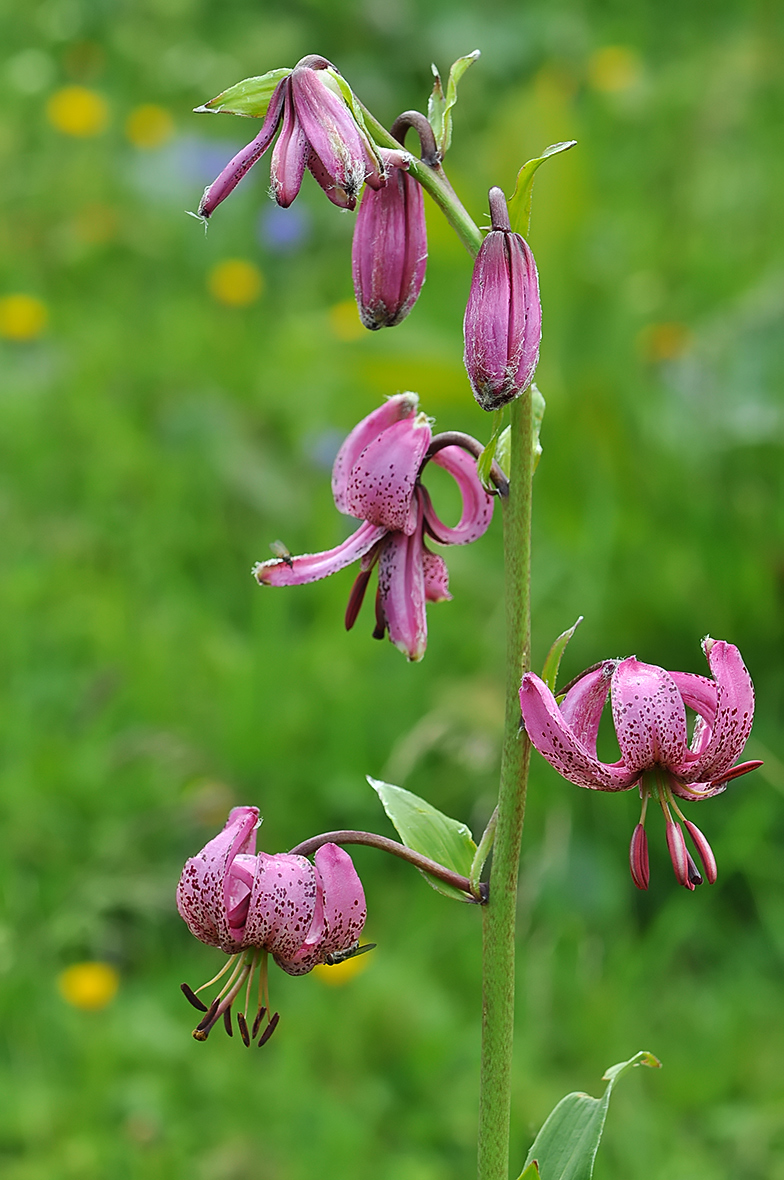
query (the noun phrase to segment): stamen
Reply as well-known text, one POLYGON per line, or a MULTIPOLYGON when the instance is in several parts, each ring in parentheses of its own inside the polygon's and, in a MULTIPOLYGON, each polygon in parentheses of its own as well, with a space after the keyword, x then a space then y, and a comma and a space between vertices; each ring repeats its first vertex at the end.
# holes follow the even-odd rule
POLYGON ((198 1010, 203 1012, 207 1012, 208 1008, 196 995, 187 983, 182 983, 180 986, 185 997, 192 1006, 198 1010))
POLYGON ((229 1007, 224 1010, 223 1015, 224 1027, 229 1037, 233 1037, 233 1031, 231 1015, 231 1007, 229 1007))
POLYGON ((255 1040, 264 1015, 267 1009, 261 1005, 254 1020, 254 1021, 251 1033, 251 1039, 255 1040))
POLYGON ((703 883, 703 879, 699 872, 693 859, 687 850, 686 854, 687 858, 688 878, 693 887, 703 883))
POLYGON ((279 1021, 279 1013, 276 1012, 272 1017, 260 1038, 258 1042, 258 1047, 262 1047, 270 1038, 275 1030, 279 1021))
POLYGON ((210 980, 196 989, 195 990, 196 994, 217 982, 236 961, 240 956, 238 953, 229 957, 226 963, 220 971, 210 980))
POLYGON ((200 1041, 206 1041, 212 1026, 217 1016, 219 1005, 220 1003, 219 998, 216 997, 203 1019, 197 1026, 192 1035, 196 1039, 200 1041))
POLYGON ((636 887, 641 890, 647 890, 649 883, 649 862, 647 836, 642 823, 638 823, 634 830, 630 847, 630 868, 633 881, 636 887))
POLYGON ((238 1012, 237 1017, 237 1022, 241 1038, 246 1047, 250 1047, 250 1037, 245 1016, 242 1012, 238 1012))
POLYGON ((693 823, 684 818, 684 825, 690 836, 702 863, 706 879, 709 884, 713 884, 717 877, 717 870, 716 861, 711 847, 703 834, 693 823))

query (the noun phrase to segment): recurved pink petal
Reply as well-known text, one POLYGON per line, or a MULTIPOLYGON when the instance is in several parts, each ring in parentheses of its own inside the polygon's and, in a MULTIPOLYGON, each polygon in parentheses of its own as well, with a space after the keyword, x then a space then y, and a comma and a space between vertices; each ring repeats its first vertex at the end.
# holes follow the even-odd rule
POLYGON ((737 648, 732 644, 707 638, 703 642, 703 647, 717 686, 716 714, 710 737, 696 757, 691 756, 677 772, 687 782, 717 781, 723 778, 743 749, 751 731, 754 712, 754 692, 751 679, 737 648))
POLYGON ((681 693, 686 706, 699 714, 711 727, 714 721, 717 701, 717 687, 715 682, 707 677, 683 672, 671 671, 670 675, 681 693))
POLYGON ((306 554, 280 559, 271 559, 256 565, 252 573, 260 584, 274 586, 299 585, 322 579, 344 568, 365 555, 385 534, 385 528, 363 523, 347 540, 333 549, 314 554, 306 554))
POLYGON ((356 207, 356 196, 347 194, 345 190, 336 184, 333 177, 319 158, 315 151, 310 148, 307 158, 307 166, 316 181, 330 200, 337 208, 352 210, 356 207))
POLYGON ((444 559, 438 554, 432 552, 424 546, 423 551, 423 568, 426 602, 438 602, 451 600, 452 596, 449 591, 448 584, 448 571, 444 559))
POLYGON ((231 953, 237 949, 237 931, 230 929, 228 911, 232 901, 230 894, 232 883, 229 879, 229 869, 236 856, 254 854, 259 813, 257 807, 239 807, 233 809, 221 833, 206 845, 199 854, 186 862, 177 889, 177 902, 178 910, 193 934, 202 941, 231 953))
POLYGON ((332 487, 335 504, 339 511, 347 515, 351 515, 347 500, 348 479, 352 469, 366 447, 376 438, 397 422, 415 416, 419 400, 417 394, 406 392, 388 398, 383 404, 364 418, 352 430, 343 443, 334 462, 332 474, 332 487))
POLYGON ((350 514, 391 531, 399 531, 409 536, 417 529, 419 509, 414 497, 415 486, 421 464, 432 437, 432 431, 426 415, 420 413, 413 417, 406 417, 391 425, 368 444, 356 460, 347 477, 346 501, 350 514))
POLYGON ((474 541, 485 533, 492 519, 494 498, 485 491, 477 475, 475 459, 459 446, 448 446, 438 451, 430 461, 442 467, 454 477, 462 496, 462 513, 459 523, 452 528, 445 525, 437 515, 428 494, 424 499, 425 518, 428 531, 438 542, 445 544, 466 544, 474 541))
POLYGON ((602 713, 609 693, 612 674, 618 661, 614 660, 606 660, 597 668, 586 673, 569 689, 560 705, 560 709, 565 722, 579 742, 594 756, 596 756, 598 731, 602 713))
POLYGON ((290 79, 286 79, 289 84, 288 100, 285 104, 280 134, 273 150, 270 172, 271 186, 273 194, 278 205, 285 208, 289 207, 299 192, 309 152, 308 142, 297 118, 293 103, 290 98, 290 79))
POLYGON ((562 776, 576 785, 590 789, 607 790, 627 790, 639 779, 639 770, 627 768, 623 763, 611 764, 602 763, 580 742, 566 722, 551 691, 539 677, 532 673, 526 673, 523 678, 520 693, 520 700, 523 718, 528 735, 535 747, 562 776))
POLYGON ((262 946, 283 959, 292 958, 306 938, 314 920, 317 901, 317 886, 314 868, 306 857, 284 853, 271 855, 262 852, 257 855, 257 864, 243 941, 243 946, 262 946))
POLYGON ((421 534, 418 529, 411 537, 399 532, 390 533, 380 551, 379 564, 379 588, 377 608, 389 633, 390 640, 413 661, 421 660, 426 651, 427 632, 423 559, 423 546, 421 534))
POLYGON ((633 656, 618 663, 612 677, 611 686, 612 709, 616 732, 624 763, 630 770, 639 771, 650 768, 657 764, 672 767, 679 765, 687 753, 687 735, 685 709, 682 697, 672 677, 662 668, 640 662, 633 656))
POLYGON ((304 974, 318 963, 323 962, 326 955, 349 949, 359 940, 367 914, 363 887, 349 855, 337 845, 328 842, 315 853, 315 870, 322 900, 320 923, 315 921, 304 943, 288 963, 275 959, 289 974, 304 974))
POLYGON ((219 204, 229 195, 251 167, 257 162, 266 151, 278 127, 288 84, 288 78, 284 78, 275 89, 259 134, 231 160, 216 179, 205 191, 198 208, 198 217, 209 218, 219 204))

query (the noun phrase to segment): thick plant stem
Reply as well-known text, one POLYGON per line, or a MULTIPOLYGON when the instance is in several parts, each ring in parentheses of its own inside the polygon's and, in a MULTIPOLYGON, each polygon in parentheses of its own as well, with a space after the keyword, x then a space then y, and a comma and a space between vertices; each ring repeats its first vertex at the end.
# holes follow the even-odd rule
POLYGON ((504 504, 504 533, 506 592, 506 709, 497 824, 490 881, 490 900, 483 912, 483 1007, 478 1156, 478 1180, 508 1180, 512 1058, 515 990, 515 934, 518 870, 525 806, 530 743, 521 725, 519 690, 522 674, 530 668, 530 574, 533 437, 530 388, 511 404, 511 475, 509 495, 504 504))

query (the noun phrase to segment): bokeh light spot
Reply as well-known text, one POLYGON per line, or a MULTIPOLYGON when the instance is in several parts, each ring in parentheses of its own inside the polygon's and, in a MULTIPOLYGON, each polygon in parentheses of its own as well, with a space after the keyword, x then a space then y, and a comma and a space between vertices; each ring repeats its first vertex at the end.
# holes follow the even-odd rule
POLYGON ((75 85, 62 88, 54 93, 47 102, 46 111, 50 123, 61 133, 77 137, 89 137, 101 134, 107 128, 109 117, 108 105, 104 97, 95 91, 82 86, 75 85))
POLYGON ((329 321, 332 332, 337 339, 346 342, 356 341, 364 336, 367 331, 360 321, 357 306, 354 300, 346 300, 332 306, 329 311, 329 321))
POLYGON ((48 313, 46 305, 35 297, 22 293, 15 293, 0 298, 0 337, 11 340, 24 341, 35 339, 45 330, 48 320, 48 313))
POLYGON ((213 297, 219 302, 227 306, 238 307, 248 306, 258 299, 263 289, 263 277, 258 267, 251 262, 241 259, 227 259, 215 265, 208 274, 208 288, 213 297))
POLYGON ((125 127, 126 136, 135 147, 142 149, 156 149, 169 140, 174 132, 174 122, 170 113, 163 107, 153 104, 144 104, 131 111, 126 120, 125 127))
POLYGON ((98 1010, 107 1006, 115 997, 119 984, 119 975, 116 969, 109 963, 97 961, 86 961, 74 964, 64 970, 58 977, 58 988, 65 1001, 75 1007, 84 1010, 98 1010))
POLYGON ((642 73, 642 62, 637 52, 628 46, 611 45, 596 50, 591 56, 588 65, 588 77, 590 85, 596 90, 606 93, 619 93, 630 89, 640 80, 642 73))
POLYGON ((661 322, 647 325, 639 334, 637 340, 639 350, 644 359, 653 362, 661 362, 676 359, 688 351, 692 342, 692 334, 687 325, 677 322, 661 322))

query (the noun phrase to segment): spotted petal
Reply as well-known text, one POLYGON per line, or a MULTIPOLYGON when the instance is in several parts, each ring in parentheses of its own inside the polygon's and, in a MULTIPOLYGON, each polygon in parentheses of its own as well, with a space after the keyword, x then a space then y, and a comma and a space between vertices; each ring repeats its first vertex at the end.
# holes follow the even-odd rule
POLYGON ((418 507, 414 501, 414 492, 419 469, 432 437, 432 431, 426 415, 420 413, 413 417, 406 417, 390 426, 370 442, 356 460, 347 478, 346 502, 351 515, 387 529, 412 534, 417 527, 418 507))
POLYGON ((413 661, 421 660, 426 651, 427 631, 425 604, 425 588, 423 564, 423 545, 421 535, 419 531, 411 536, 398 532, 389 534, 379 554, 379 572, 378 609, 382 624, 388 629, 390 640, 413 661))
POLYGON ((364 926, 367 912, 363 888, 350 857, 344 850, 332 843, 326 843, 315 854, 315 873, 318 884, 321 904, 305 941, 292 960, 284 963, 278 956, 275 961, 291 974, 302 974, 310 970, 316 963, 323 962, 326 955, 349 949, 357 942, 364 926))
POLYGON ((715 719, 709 739, 699 753, 684 765, 681 777, 687 782, 717 781, 723 778, 742 751, 750 734, 754 715, 754 692, 751 679, 737 648, 732 644, 707 638, 702 644, 718 689, 715 719))
POLYGON ((524 723, 529 737, 540 754, 565 778, 576 785, 590 789, 605 790, 625 790, 633 786, 639 777, 638 771, 627 768, 623 763, 609 764, 600 762, 578 738, 566 721, 550 689, 539 677, 528 672, 523 678, 520 693, 520 700, 524 723))
POLYGON ((660 667, 639 662, 634 656, 618 663, 612 678, 611 691, 614 723, 623 761, 629 770, 640 771, 659 765, 674 767, 680 764, 688 752, 685 707, 680 693, 670 674, 660 667))
POLYGON ((341 446, 333 466, 332 477, 332 487, 335 504, 339 511, 347 515, 352 515, 347 498, 349 476, 358 459, 367 446, 396 422, 415 416, 418 404, 418 395, 408 392, 389 397, 386 402, 368 415, 354 427, 341 446))
POLYGON ((243 944, 247 946, 262 946, 284 959, 293 957, 306 938, 313 922, 316 908, 317 888, 314 868, 306 857, 289 854, 270 855, 262 852, 257 857, 258 864, 251 896, 243 944))
POLYGON ((259 813, 257 807, 239 807, 232 810, 222 831, 202 849, 200 853, 186 862, 177 889, 177 902, 178 910, 193 934, 208 945, 218 946, 229 954, 236 951, 243 932, 230 928, 229 911, 236 899, 231 896, 230 868, 236 856, 252 856, 255 851, 256 835, 259 813))
POLYGON ((238 183, 267 150, 275 134, 280 120, 287 88, 288 78, 284 78, 275 89, 259 134, 230 161, 216 179, 205 191, 198 209, 198 216, 207 219, 222 201, 231 193, 238 183))
POLYGON ((616 660, 606 660, 598 667, 586 673, 569 689, 560 705, 560 709, 565 723, 569 726, 575 737, 592 755, 596 757, 598 731, 602 713, 609 693, 612 674, 617 664, 616 660))

